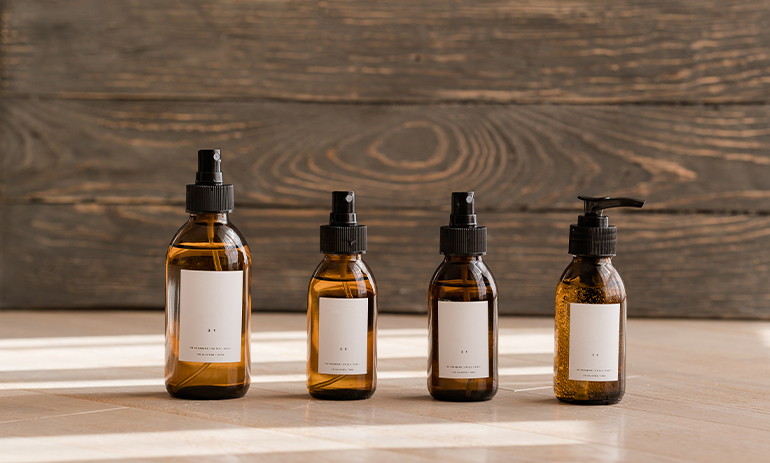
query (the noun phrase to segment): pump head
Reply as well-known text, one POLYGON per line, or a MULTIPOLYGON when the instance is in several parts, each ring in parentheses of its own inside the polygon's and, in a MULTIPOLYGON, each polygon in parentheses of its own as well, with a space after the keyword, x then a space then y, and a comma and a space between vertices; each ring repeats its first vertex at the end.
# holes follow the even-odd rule
POLYGON ((584 214, 578 216, 578 224, 570 226, 569 254, 592 257, 608 257, 616 255, 617 228, 608 224, 608 217, 603 214, 605 209, 620 207, 630 207, 641 208, 646 202, 629 198, 591 197, 581 195, 577 197, 584 202, 584 214))

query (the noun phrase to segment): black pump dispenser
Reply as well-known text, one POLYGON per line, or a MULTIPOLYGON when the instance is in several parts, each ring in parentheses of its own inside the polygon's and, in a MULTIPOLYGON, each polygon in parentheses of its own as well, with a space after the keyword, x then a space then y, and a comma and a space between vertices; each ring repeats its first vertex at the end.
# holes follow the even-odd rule
POLYGON ((186 212, 194 214, 199 213, 228 213, 234 211, 234 199, 233 184, 223 184, 221 168, 221 154, 219 149, 198 150, 198 167, 195 184, 186 186, 186 212))
POLYGON ((609 225, 607 216, 602 215, 604 209, 619 207, 630 207, 641 208, 646 202, 629 198, 589 197, 580 195, 578 199, 584 201, 584 215, 578 216, 578 224, 570 226, 569 251, 571 255, 594 257, 610 257, 616 255, 617 227, 609 225))
POLYGON ((366 253, 367 245, 367 229, 365 225, 358 225, 355 209, 355 191, 332 191, 332 209, 330 216, 329 225, 321 225, 320 230, 320 251, 329 254, 361 254, 366 253))
POLYGON ((474 191, 468 192, 453 192, 450 219, 450 224, 440 228, 440 252, 445 255, 485 255, 487 250, 487 228, 477 225, 475 210, 475 198, 474 191))

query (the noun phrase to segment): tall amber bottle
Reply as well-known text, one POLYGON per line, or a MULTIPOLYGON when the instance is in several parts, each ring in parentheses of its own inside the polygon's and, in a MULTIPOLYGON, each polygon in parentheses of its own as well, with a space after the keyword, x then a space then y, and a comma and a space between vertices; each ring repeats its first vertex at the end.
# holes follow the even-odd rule
POLYGON ((320 235, 321 251, 325 256, 314 272, 309 285, 308 296, 308 334, 307 387, 311 396, 321 399, 338 400, 368 399, 375 392, 376 384, 377 291, 375 281, 371 271, 361 257, 366 251, 367 228, 357 223, 354 191, 333 191, 332 196, 332 208, 329 224, 321 226, 320 235))
POLYGON ((494 277, 482 259, 487 249, 487 227, 478 226, 476 221, 474 192, 454 192, 452 196, 452 209, 449 226, 441 227, 440 252, 446 257, 436 271, 429 285, 429 339, 428 390, 435 399, 450 401, 478 401, 489 400, 496 394, 498 386, 497 353, 497 290, 494 277))
POLYGON ((167 391, 174 397, 189 399, 224 399, 241 397, 247 392, 250 382, 250 314, 251 258, 245 239, 227 216, 234 208, 233 185, 223 185, 219 150, 199 150, 198 155, 198 171, 195 184, 187 186, 186 211, 191 214, 187 223, 177 232, 168 249, 166 263, 166 351, 165 380, 167 391))
POLYGON ((627 198, 597 198, 578 196, 584 203, 584 215, 578 216, 578 223, 570 227, 569 253, 575 257, 563 273, 556 292, 555 307, 555 340, 554 391, 557 398, 563 402, 590 405, 619 403, 625 391, 625 354, 626 294, 623 281, 610 260, 616 253, 617 228, 609 225, 607 217, 602 214, 604 209, 618 207, 642 207, 645 202, 627 198))

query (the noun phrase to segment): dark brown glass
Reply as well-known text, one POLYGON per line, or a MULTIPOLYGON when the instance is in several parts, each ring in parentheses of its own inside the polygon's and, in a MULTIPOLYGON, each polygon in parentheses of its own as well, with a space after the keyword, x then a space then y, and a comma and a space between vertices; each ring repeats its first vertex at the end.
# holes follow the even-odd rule
POLYGON ((188 221, 177 233, 168 249, 166 264, 166 348, 165 381, 167 390, 173 397, 189 399, 225 399, 241 397, 248 391, 250 383, 250 320, 251 256, 245 240, 235 226, 229 221, 226 213, 193 214, 188 221), (188 362, 179 360, 179 317, 180 313, 179 294, 181 270, 218 271, 244 271, 241 334, 241 361, 229 363, 188 362))
POLYGON ((555 309, 555 336, 554 391, 557 398, 561 401, 575 404, 594 405, 615 404, 622 399, 625 389, 625 352, 626 294, 623 282, 609 257, 580 257, 576 256, 563 273, 556 292, 555 309), (618 334, 619 350, 617 381, 582 381, 569 379, 570 324, 570 303, 599 304, 620 304, 620 329, 618 334))
POLYGON ((325 254, 324 258, 316 269, 309 285, 308 296, 308 341, 307 386, 309 394, 317 399, 338 400, 351 400, 366 399, 372 396, 376 388, 376 344, 377 322, 377 290, 373 275, 360 254, 349 255, 325 254), (358 375, 332 375, 319 373, 318 363, 319 341, 319 301, 320 297, 335 298, 367 298, 368 321, 367 328, 367 373, 358 375))
POLYGON ((482 401, 491 399, 496 394, 498 386, 497 352, 498 348, 497 323, 497 288, 492 274, 480 256, 446 256, 443 262, 436 271, 429 286, 429 350, 428 373, 428 390, 434 398, 447 401, 482 401), (439 378, 439 356, 438 301, 488 301, 488 309, 489 377, 468 379, 460 378, 439 378))

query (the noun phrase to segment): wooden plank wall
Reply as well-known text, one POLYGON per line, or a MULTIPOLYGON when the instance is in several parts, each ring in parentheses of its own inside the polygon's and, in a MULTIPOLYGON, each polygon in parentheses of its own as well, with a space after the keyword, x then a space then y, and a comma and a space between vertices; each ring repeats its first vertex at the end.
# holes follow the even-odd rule
POLYGON ((318 225, 327 220, 331 189, 357 189, 360 220, 370 228, 368 261, 378 279, 382 311, 425 312, 427 284, 438 262, 438 228, 447 222, 450 191, 476 190, 480 221, 490 229, 488 262, 499 282, 501 314, 552 314, 555 284, 571 257, 567 253, 568 228, 580 211, 577 194, 628 195, 649 200, 643 211, 609 213, 620 232, 616 262, 627 284, 630 316, 770 318, 770 4, 766 1, 638 0, 506 1, 436 1, 85 0, 2 0, 0 150, 0 308, 162 308, 164 250, 184 220, 184 186, 194 179, 196 149, 222 148, 226 180, 236 186, 236 210, 231 217, 248 238, 255 258, 253 300, 254 310, 304 310, 306 285, 318 260, 318 225))

